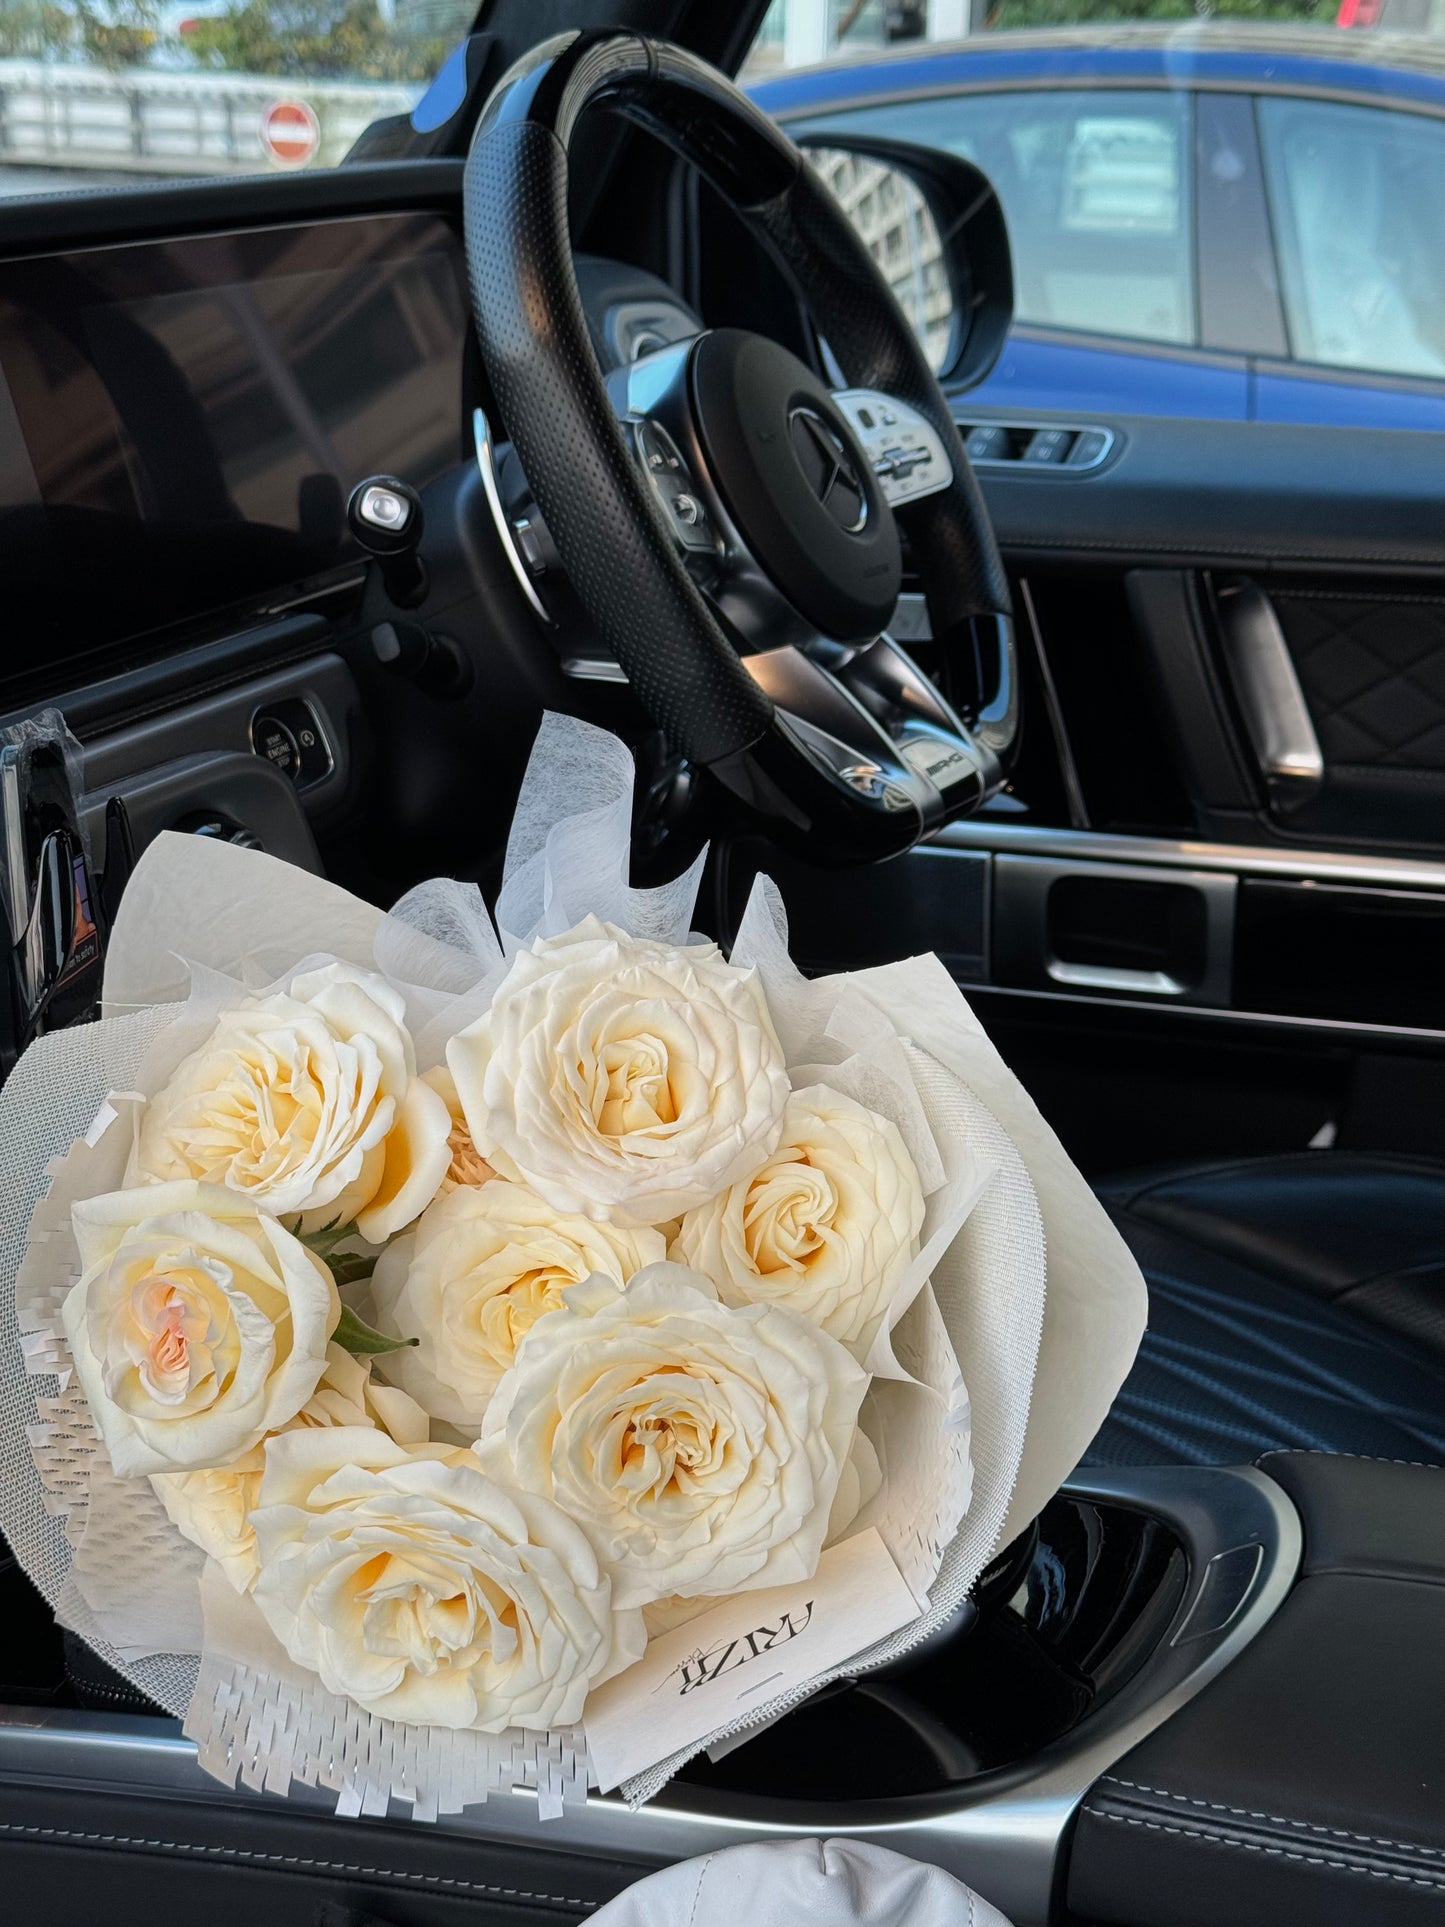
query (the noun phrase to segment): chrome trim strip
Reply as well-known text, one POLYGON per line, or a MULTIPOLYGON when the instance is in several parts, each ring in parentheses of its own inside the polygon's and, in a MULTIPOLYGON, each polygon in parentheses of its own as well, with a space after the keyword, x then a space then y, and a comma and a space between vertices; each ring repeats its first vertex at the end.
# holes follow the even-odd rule
POLYGON ((1268 785, 1278 790, 1281 807, 1305 800, 1318 788, 1325 774, 1325 763, 1288 646, 1272 603, 1256 583, 1247 581, 1221 587, 1217 597, 1223 650, 1257 764, 1268 785))
POLYGON ((1366 883, 1445 892, 1445 863, 1413 858, 1358 857, 1339 851, 1290 852, 1274 846, 1231 845, 1010 823, 983 815, 947 825, 927 847, 942 854, 950 849, 1039 855, 1082 861, 1128 862, 1226 871, 1241 875, 1298 877, 1333 883, 1366 883))
MULTIPOLYGON (((1190 1579, 1169 1628, 1134 1679, 1070 1735, 1029 1762, 940 1796, 864 1802, 850 1808, 806 1809, 780 1820, 778 1802, 757 1802, 758 1814, 738 1816, 735 1797, 677 1785, 637 1812, 600 1796, 543 1823, 530 1794, 496 1795, 486 1804, 436 1822, 436 1835, 485 1836, 536 1848, 591 1851, 639 1864, 694 1856, 751 1839, 808 1837, 824 1831, 877 1841, 968 1878, 1020 1927, 1046 1927, 1062 1841, 1078 1804, 1099 1776, 1197 1694, 1267 1625, 1293 1586, 1303 1549, 1299 1517, 1281 1486, 1253 1468, 1108 1468, 1074 1477, 1064 1488, 1080 1497, 1103 1499, 1157 1516, 1174 1527, 1191 1551, 1190 1579), (1242 1545, 1259 1545, 1262 1554, 1239 1607, 1223 1629, 1174 1643, 1195 1610, 1212 1558, 1242 1545)), ((201 1770, 177 1723, 127 1716, 0 1708, 0 1783, 53 1784, 98 1795, 126 1793, 280 1811, 272 1798, 249 1790, 224 1788, 201 1770)), ((288 1804, 320 1814, 335 1803, 324 1790, 296 1787, 288 1804)))
POLYGON ((1339 1019, 1235 1009, 1230 1007, 1154 999, 1146 1001, 1137 996, 1093 996, 1077 991, 1047 989, 965 980, 960 984, 970 999, 989 996, 1039 999, 1054 1005, 1062 1004, 1136 1014, 1143 1011, 1279 1029, 1327 1033, 1341 1039, 1378 1038, 1396 1043, 1412 1041, 1437 1045, 1445 1041, 1445 1030, 1352 1019, 1339 1019))
POLYGON ((516 537, 501 501, 493 455, 493 445, 489 423, 484 411, 479 406, 472 412, 477 465, 488 505, 500 542, 520 589, 535 613, 551 627, 552 619, 535 586, 517 545, 516 537))

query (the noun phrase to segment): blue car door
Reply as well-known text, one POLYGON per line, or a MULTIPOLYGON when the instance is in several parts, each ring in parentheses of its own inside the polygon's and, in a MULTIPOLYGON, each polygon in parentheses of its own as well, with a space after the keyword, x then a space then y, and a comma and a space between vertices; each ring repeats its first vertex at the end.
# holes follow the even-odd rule
POLYGON ((1243 420, 1248 410, 1248 366, 1243 353, 1211 353, 1201 345, 1201 295, 1196 245, 1194 95, 1176 83, 1121 88, 1080 75, 1074 85, 961 89, 927 98, 885 100, 788 122, 791 132, 883 135, 956 153, 984 169, 1005 210, 1014 262, 1015 325, 995 370, 971 394, 969 403, 1033 413, 1065 411, 1243 420))
POLYGON ((1280 293, 1288 334, 1288 355, 1257 362, 1255 411, 1259 420, 1432 430, 1445 428, 1445 211, 1445 121, 1433 115, 1338 100, 1263 95, 1256 102, 1263 175, 1278 252, 1280 293))

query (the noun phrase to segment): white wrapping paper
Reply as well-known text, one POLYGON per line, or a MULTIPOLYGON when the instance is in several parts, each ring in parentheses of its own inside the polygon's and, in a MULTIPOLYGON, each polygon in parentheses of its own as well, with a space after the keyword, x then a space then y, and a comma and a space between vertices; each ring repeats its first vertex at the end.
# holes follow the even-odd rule
MULTIPOLYGON (((535 1785, 547 1811, 586 1789, 582 1735, 453 1735, 375 1719, 295 1674, 253 1611, 202 1583, 201 1558, 173 1531, 147 1483, 113 1478, 70 1377, 57 1308, 75 1274, 68 1203, 121 1182, 134 1108, 119 1098, 55 1170, 51 1195, 38 1206, 23 1267, 19 1240, 47 1162, 84 1131, 112 1091, 154 1089, 238 993, 263 989, 321 955, 384 971, 404 991, 421 1069, 441 1061, 447 1036, 487 1008, 508 954, 593 912, 638 934, 681 943, 691 922, 700 866, 660 892, 634 891, 626 879, 632 763, 616 739, 567 718, 547 718, 523 789, 494 930, 475 889, 442 880, 418 887, 387 916, 322 880, 256 853, 167 834, 146 851, 127 889, 107 964, 105 1020, 36 1045, 0 1098, 0 1180, 6 1188, 0 1286, 0 1525, 60 1617, 185 1722, 212 1772, 281 1791, 291 1778, 335 1787, 343 1810, 377 1812, 398 1796, 424 1816, 481 1800, 493 1787, 535 1785)), ((927 1195, 924 1244, 873 1347, 866 1423, 883 1463, 884 1487, 855 1524, 877 1527, 924 1613, 846 1667, 850 1674, 884 1662, 947 1619, 998 1547, 1034 1514, 1077 1462, 1129 1367, 1144 1324, 1144 1283, 1109 1221, 935 958, 808 984, 790 963, 777 893, 760 884, 741 927, 734 957, 759 969, 796 1088, 823 1079, 894 1119, 917 1161, 927 1195)), ((629 1796, 646 1798, 722 1728, 630 1783, 629 1796)), ((817 1681, 750 1712, 749 1725, 783 1712, 817 1681)))

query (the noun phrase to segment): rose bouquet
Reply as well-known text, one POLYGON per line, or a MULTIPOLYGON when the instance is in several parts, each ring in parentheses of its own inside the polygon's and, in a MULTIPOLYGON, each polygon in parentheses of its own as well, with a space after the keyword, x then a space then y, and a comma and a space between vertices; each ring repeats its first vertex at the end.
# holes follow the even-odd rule
POLYGON ((777 893, 757 887, 729 955, 688 933, 698 871, 657 892, 627 885, 630 762, 622 746, 583 725, 547 718, 522 793, 494 929, 474 889, 424 885, 388 915, 257 854, 162 838, 128 887, 107 963, 107 1019, 33 1048, 0 1098, 13 1356, 0 1371, 0 1508, 7 1537, 66 1623, 186 1725, 211 1771, 283 1793, 294 1779, 334 1787, 343 1810, 453 1810, 505 1785, 535 1785, 546 1811, 597 1780, 645 1798, 692 1751, 770 1719, 838 1672, 880 1663, 947 1620, 997 1546, 1067 1474, 1126 1371, 1142 1324, 1143 1287, 1120 1242, 933 959, 811 984, 792 967, 777 893), (767 1650, 766 1698, 744 1664, 767 1650))

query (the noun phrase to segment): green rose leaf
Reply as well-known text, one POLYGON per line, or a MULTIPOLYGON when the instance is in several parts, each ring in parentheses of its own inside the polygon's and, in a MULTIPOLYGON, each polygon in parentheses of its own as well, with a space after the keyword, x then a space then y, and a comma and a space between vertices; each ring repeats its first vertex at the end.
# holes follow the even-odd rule
POLYGON ((338 1287, 360 1282, 370 1277, 374 1269, 375 1257, 365 1252, 339 1251, 339 1245, 358 1236, 353 1222, 344 1224, 338 1219, 312 1232, 304 1233, 300 1230, 301 1219, 297 1219, 290 1228, 295 1236, 328 1267, 338 1287))
POLYGON ((420 1341, 415 1337, 399 1339, 389 1337, 373 1328, 363 1320, 349 1306, 343 1306, 339 1322, 331 1337, 333 1341, 355 1356, 375 1356, 414 1346, 420 1341))

